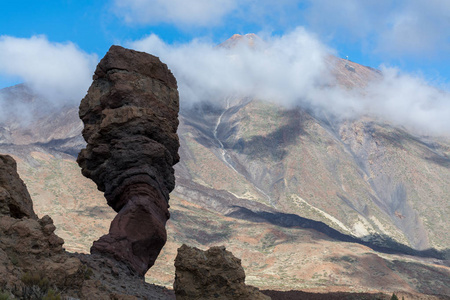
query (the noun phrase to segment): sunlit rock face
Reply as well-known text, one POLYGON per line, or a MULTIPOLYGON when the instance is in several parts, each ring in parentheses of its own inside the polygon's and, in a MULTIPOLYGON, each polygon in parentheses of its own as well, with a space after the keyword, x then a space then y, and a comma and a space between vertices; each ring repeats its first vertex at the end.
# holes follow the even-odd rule
POLYGON ((84 279, 81 274, 82 266, 79 260, 68 255, 62 247, 64 241, 54 233, 56 228, 48 215, 39 219, 33 209, 33 204, 26 186, 17 173, 17 163, 10 155, 0 155, 0 275, 0 286, 7 291, 15 291, 15 294, 27 298, 25 274, 39 274, 40 278, 45 278, 59 289, 67 289, 67 282, 71 283, 70 288, 80 289, 84 279))
POLYGON ((174 170, 172 166, 179 161, 178 149, 179 141, 176 133, 178 125, 179 100, 176 80, 169 69, 157 57, 113 45, 98 65, 94 75, 94 80, 80 106, 79 115, 84 124, 83 136, 88 146, 80 152, 77 160, 84 176, 91 178, 104 193, 108 203, 118 214, 112 222, 109 233, 93 243, 91 253, 99 253, 125 262, 142 277, 153 264, 167 238, 165 224, 169 216, 168 208, 169 194, 175 186, 174 170))
POLYGON ((231 252, 226 250, 224 246, 218 247, 212 247, 205 251, 183 244, 178 250, 177 256, 175 260, 176 274, 174 285, 174 289, 177 300, 185 300, 198 299, 205 300, 209 299, 230 300, 240 299, 241 300, 267 300, 271 298, 262 294, 257 288, 245 285, 245 273, 240 259, 235 257, 231 252))

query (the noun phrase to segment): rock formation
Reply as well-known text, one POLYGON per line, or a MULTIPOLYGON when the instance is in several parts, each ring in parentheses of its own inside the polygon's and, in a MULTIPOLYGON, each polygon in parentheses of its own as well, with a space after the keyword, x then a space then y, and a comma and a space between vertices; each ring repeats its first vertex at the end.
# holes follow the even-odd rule
MULTIPOLYGON (((0 279, 0 288, 5 290, 16 291, 16 295, 26 297, 30 287, 33 283, 33 278, 40 280, 44 278, 54 286, 63 289, 69 281, 71 286, 76 289, 80 287, 84 279, 82 263, 78 259, 68 256, 62 247, 64 241, 55 234, 55 227, 51 218, 47 215, 39 219, 33 210, 32 201, 25 185, 17 173, 15 160, 7 155, 0 155, 0 279)), ((47 292, 49 286, 41 286, 41 293, 47 292)))
POLYGON ((266 300, 271 298, 264 295, 256 288, 245 285, 245 272, 241 265, 241 260, 237 258, 223 247, 211 247, 208 251, 203 251, 194 247, 183 245, 177 250, 179 251, 175 260, 176 274, 174 285, 175 294, 177 300, 181 300, 202 299, 206 300, 211 299, 228 300, 266 300))
POLYGON ((17 165, 14 159, 8 155, 0 155, 0 214, 10 216, 10 217, 19 219, 25 217, 36 219, 38 218, 34 212, 32 201, 24 183, 19 177, 17 173, 17 165))
POLYGON ((163 288, 144 283, 141 278, 130 272, 129 267, 123 263, 97 255, 69 254, 62 247, 64 241, 55 234, 55 227, 52 220, 48 215, 39 219, 33 210, 31 199, 25 185, 17 173, 15 160, 7 155, 0 155, 0 299, 6 295, 14 295, 15 299, 60 299, 56 296, 63 296, 67 299, 97 299, 101 300, 120 299, 173 299, 173 293, 163 288))
POLYGON ((98 65, 94 75, 94 81, 80 106, 79 115, 84 124, 83 136, 88 146, 80 152, 77 160, 84 176, 91 178, 104 193, 108 203, 118 214, 112 222, 109 233, 94 243, 90 253, 98 253, 126 263, 142 277, 152 265, 167 240, 165 224, 169 217, 168 206, 169 194, 175 186, 175 180, 173 167, 179 160, 178 152, 179 142, 177 134, 179 104, 176 80, 168 68, 157 57, 113 45, 98 65))
POLYGON ((110 233, 94 243, 91 255, 69 254, 62 247, 64 241, 56 235, 52 219, 48 216, 39 219, 33 210, 33 204, 25 185, 18 175, 16 163, 12 157, 0 155, 0 290, 24 299, 39 299, 57 294, 84 299, 168 299, 174 295, 166 289, 145 284, 141 278, 153 263, 166 241, 165 223, 169 217, 168 206, 169 194, 175 183, 173 165, 179 160, 178 151, 179 144, 176 132, 178 124, 178 96, 176 80, 166 66, 153 56, 113 46, 97 67, 93 83, 81 104, 79 114, 85 125, 83 136, 88 144, 80 153, 78 160, 84 175, 92 179, 105 194, 108 203, 118 214, 111 224, 110 233))

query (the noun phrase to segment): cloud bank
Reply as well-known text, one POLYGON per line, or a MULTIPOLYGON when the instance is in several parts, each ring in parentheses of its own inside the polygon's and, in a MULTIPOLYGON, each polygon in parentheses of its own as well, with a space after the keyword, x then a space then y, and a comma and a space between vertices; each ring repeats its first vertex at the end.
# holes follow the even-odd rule
POLYGON ((325 88, 316 89, 311 98, 306 99, 306 106, 321 111, 325 111, 339 119, 350 118, 357 118, 363 116, 375 117, 379 119, 399 126, 403 126, 419 134, 444 135, 450 137, 450 93, 441 90, 429 84, 424 78, 402 72, 396 68, 381 66, 382 77, 369 82, 366 87, 349 90, 339 85, 325 88))
POLYGON ((71 103, 77 103, 85 94, 91 82, 92 75, 98 60, 97 56, 92 54, 88 54, 81 50, 74 43, 55 43, 49 42, 45 36, 34 36, 30 38, 19 38, 8 36, 0 36, 0 71, 2 76, 9 76, 22 79, 33 91, 55 105, 71 103))
POLYGON ((300 27, 290 33, 279 37, 270 37, 259 47, 249 47, 246 41, 230 49, 218 47, 209 43, 196 40, 186 44, 170 45, 164 42, 157 35, 151 35, 143 39, 129 43, 132 48, 150 53, 157 56, 170 67, 178 81, 181 100, 183 104, 201 101, 219 101, 228 97, 252 97, 292 107, 297 105, 316 110, 324 110, 339 118, 358 117, 364 115, 376 116, 397 124, 420 130, 421 133, 442 134, 450 134, 450 95, 431 86, 423 78, 403 73, 394 68, 382 67, 383 78, 372 82, 365 88, 349 90, 336 84, 330 73, 332 61, 329 56, 334 53, 313 35, 300 27))
MULTIPOLYGON (((150 35, 140 40, 131 42, 127 46, 159 56, 172 70, 178 81, 182 105, 203 101, 220 101, 229 97, 251 97, 272 102, 290 107, 299 105, 309 109, 324 110, 340 118, 358 117, 366 114, 383 118, 396 124, 420 130, 425 133, 450 135, 450 98, 449 93, 441 91, 429 85, 423 78, 403 73, 396 68, 382 67, 383 76, 381 80, 373 81, 363 90, 359 89, 349 90, 337 85, 330 71, 331 63, 330 57, 334 52, 315 36, 300 26, 291 32, 281 36, 268 36, 262 41, 257 40, 254 47, 249 47, 248 38, 230 48, 218 47, 214 44, 200 40, 195 40, 185 44, 168 44, 155 35, 150 35)), ((77 104, 85 94, 91 82, 91 78, 98 56, 85 53, 72 43, 63 44, 49 42, 44 36, 37 36, 27 39, 2 36, 0 40, 0 71, 2 76, 12 76, 21 78, 36 93, 48 101, 48 105, 59 106, 66 104, 77 104)), ((0 98, 0 105, 9 108, 1 110, 0 115, 12 110, 11 103, 3 103, 0 98)))
POLYGON ((369 85, 365 97, 358 97, 358 99, 363 99, 366 107, 359 113, 374 114, 389 120, 393 123, 411 128, 423 133, 442 134, 450 135, 450 94, 434 87, 428 84, 424 78, 402 73, 398 68, 392 68, 382 67, 383 79, 379 82, 374 82, 369 85))
POLYGON ((326 66, 325 59, 331 51, 303 28, 298 28, 293 32, 280 37, 269 38, 262 47, 250 48, 245 41, 230 49, 218 47, 209 43, 195 40, 187 44, 175 45, 166 44, 157 36, 153 34, 141 40, 132 42, 128 44, 134 49, 147 52, 157 56, 170 67, 177 79, 182 100, 189 103, 219 99, 230 96, 241 97, 251 96, 288 105, 296 103, 302 98, 306 97, 314 90, 316 85, 325 84, 327 78, 323 76, 326 66))

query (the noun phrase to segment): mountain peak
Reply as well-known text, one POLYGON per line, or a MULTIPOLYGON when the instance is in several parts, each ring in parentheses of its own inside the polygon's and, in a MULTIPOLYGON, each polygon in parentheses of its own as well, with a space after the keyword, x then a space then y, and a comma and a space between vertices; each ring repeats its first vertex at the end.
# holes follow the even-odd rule
POLYGON ((251 48, 259 47, 263 42, 263 41, 260 37, 253 33, 249 33, 244 35, 239 34, 235 34, 228 39, 222 43, 217 46, 219 47, 229 49, 230 49, 234 48, 238 46, 245 45, 251 48))

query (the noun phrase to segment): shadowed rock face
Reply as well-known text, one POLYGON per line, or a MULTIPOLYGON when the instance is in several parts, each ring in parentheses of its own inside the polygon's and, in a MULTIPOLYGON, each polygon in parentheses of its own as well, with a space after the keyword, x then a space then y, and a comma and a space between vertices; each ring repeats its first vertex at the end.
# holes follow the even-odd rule
POLYGON ((14 159, 8 155, 0 155, 0 215, 7 215, 13 218, 21 218, 25 217, 37 219, 37 217, 33 209, 33 204, 25 185, 17 174, 17 165, 14 159))
POLYGON ((113 45, 98 65, 94 77, 94 81, 80 106, 79 115, 84 124, 83 136, 88 146, 80 152, 77 160, 84 176, 91 178, 104 193, 108 203, 118 214, 111 224, 109 233, 93 243, 91 253, 99 253, 127 263, 139 274, 143 276, 152 265, 166 241, 165 223, 169 217, 168 206, 169 194, 175 186, 174 170, 172 166, 179 161, 178 151, 179 143, 177 134, 179 102, 176 80, 168 68, 157 57, 113 45))

